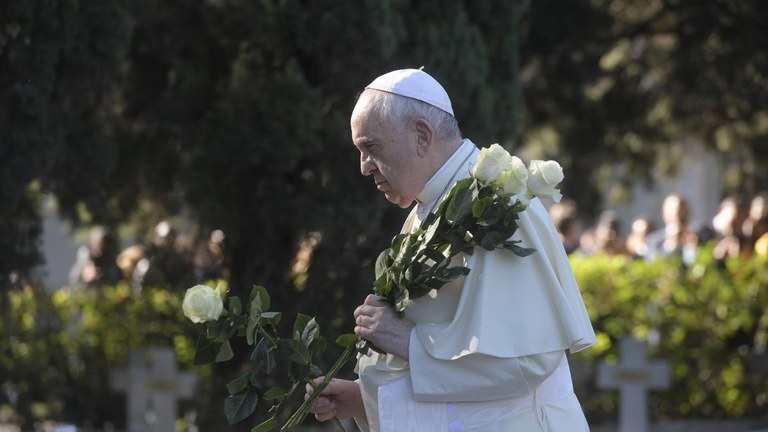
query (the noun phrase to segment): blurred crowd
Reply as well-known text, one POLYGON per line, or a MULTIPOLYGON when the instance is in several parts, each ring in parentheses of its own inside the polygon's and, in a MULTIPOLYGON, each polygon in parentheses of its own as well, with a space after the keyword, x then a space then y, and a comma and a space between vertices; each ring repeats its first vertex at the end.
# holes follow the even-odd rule
MULTIPOLYGON (((584 226, 575 202, 568 200, 553 204, 549 210, 568 254, 594 255, 598 254, 625 255, 637 259, 651 260, 658 257, 676 255, 686 264, 692 263, 703 246, 711 243, 715 260, 721 261, 733 257, 768 256, 768 192, 762 192, 748 199, 737 195, 727 196, 720 203, 715 215, 708 223, 695 225, 689 219, 689 204, 683 195, 675 193, 666 196, 659 211, 661 224, 657 225, 651 217, 638 217, 632 221, 626 236, 622 236, 621 223, 616 213, 610 210, 602 212, 593 226, 584 226)), ((147 244, 133 244, 120 250, 116 236, 107 228, 101 225, 91 228, 88 242, 79 248, 76 261, 69 273, 69 287, 115 284, 122 280, 126 281, 137 291, 146 285, 182 288, 209 280, 227 277, 224 251, 225 235, 221 230, 213 230, 208 237, 201 240, 179 233, 170 221, 163 220, 155 226, 153 240, 147 244)))
POLYGON ((134 290, 139 290, 144 286, 164 286, 170 288, 181 289, 210 280, 226 277, 226 270, 224 249, 225 235, 221 230, 213 230, 206 239, 198 240, 194 236, 182 233, 169 221, 163 220, 155 226, 152 241, 147 244, 135 243, 121 249, 117 238, 109 228, 100 225, 91 227, 87 243, 79 247, 76 260, 69 273, 69 287, 108 285, 113 285, 121 281, 127 281, 134 290))
POLYGON ((694 224, 689 219, 689 205, 685 197, 677 193, 668 194, 664 199, 659 213, 661 224, 657 225, 651 217, 636 217, 631 223, 627 235, 623 238, 619 219, 614 211, 608 210, 601 213, 593 226, 584 227, 575 202, 566 200, 552 205, 549 210, 562 239, 566 252, 588 255, 601 254, 613 255, 622 254, 638 259, 652 260, 656 257, 678 255, 684 264, 691 264, 705 244, 712 244, 714 258, 721 262, 730 257, 768 256, 768 192, 761 192, 748 199, 739 195, 726 196, 721 201, 713 218, 705 224, 694 224))

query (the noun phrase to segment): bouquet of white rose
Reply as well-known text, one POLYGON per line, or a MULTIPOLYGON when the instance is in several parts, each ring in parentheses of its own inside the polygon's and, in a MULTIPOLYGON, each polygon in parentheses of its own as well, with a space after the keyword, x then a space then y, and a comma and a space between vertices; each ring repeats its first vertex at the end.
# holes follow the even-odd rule
MULTIPOLYGON (((525 210, 533 197, 548 197, 558 202, 562 196, 556 186, 564 179, 562 169, 556 161, 532 161, 527 168, 518 157, 511 155, 497 143, 481 150, 470 177, 456 183, 434 213, 430 213, 414 232, 400 234, 394 237, 390 246, 379 255, 375 268, 374 292, 402 313, 410 301, 440 288, 448 282, 469 273, 471 268, 450 265, 458 254, 472 254, 476 246, 490 251, 501 247, 523 258, 535 251, 510 238, 518 229, 519 213, 525 210)), ((301 313, 296 319, 291 338, 278 337, 276 326, 282 315, 278 312, 269 312, 269 294, 263 287, 254 287, 246 311, 238 297, 229 298, 229 308, 225 310, 220 290, 200 285, 188 289, 183 306, 185 315, 194 322, 206 322, 207 331, 198 344, 196 362, 226 361, 234 357, 228 340, 235 335, 245 337, 249 345, 256 345, 251 356, 252 370, 228 384, 229 397, 225 401, 225 413, 230 424, 242 420, 253 413, 260 398, 274 403, 270 409, 271 417, 254 428, 252 432, 266 431, 277 427, 277 416, 290 395, 323 373, 313 359, 325 349, 325 342, 320 335, 317 321, 301 313), (273 387, 265 391, 261 389, 260 375, 274 373, 280 365, 285 368, 290 381, 287 387, 273 387)), ((315 399, 341 368, 357 354, 376 348, 352 334, 344 334, 336 342, 346 348, 312 394, 280 428, 284 431, 291 429, 303 421, 315 399)))

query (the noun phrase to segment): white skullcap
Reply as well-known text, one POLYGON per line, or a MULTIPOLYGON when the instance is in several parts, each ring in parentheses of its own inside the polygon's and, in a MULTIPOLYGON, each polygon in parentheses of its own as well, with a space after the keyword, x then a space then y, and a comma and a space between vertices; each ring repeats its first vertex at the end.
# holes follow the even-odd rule
POLYGON ((444 88, 430 75, 420 69, 402 69, 390 72, 380 76, 368 85, 365 89, 374 89, 422 101, 438 108, 454 116, 450 99, 444 88))

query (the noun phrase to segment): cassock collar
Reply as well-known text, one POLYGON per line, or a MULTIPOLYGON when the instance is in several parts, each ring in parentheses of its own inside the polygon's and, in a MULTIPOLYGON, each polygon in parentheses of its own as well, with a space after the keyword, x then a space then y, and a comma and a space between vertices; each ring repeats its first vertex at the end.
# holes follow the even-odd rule
POLYGON ((437 203, 442 197, 457 180, 465 178, 469 175, 469 169, 467 163, 473 152, 477 150, 476 146, 469 139, 464 139, 462 143, 454 153, 432 177, 425 185, 421 192, 416 197, 419 219, 423 219, 429 211, 433 211, 437 207, 437 203), (467 172, 460 172, 463 170, 467 172))

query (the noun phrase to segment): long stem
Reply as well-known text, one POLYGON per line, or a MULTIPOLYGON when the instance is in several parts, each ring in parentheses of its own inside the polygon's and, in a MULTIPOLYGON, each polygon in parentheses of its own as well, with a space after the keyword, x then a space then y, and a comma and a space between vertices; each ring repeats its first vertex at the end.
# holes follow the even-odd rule
MULTIPOLYGON (((282 427, 280 431, 287 431, 301 423, 305 418, 309 412, 310 407, 325 388, 347 362, 355 357, 357 351, 356 344, 350 344, 345 350, 327 373, 321 383, 317 385, 313 392, 285 423, 282 427)), ((336 424, 344 430, 338 419, 336 424)))

